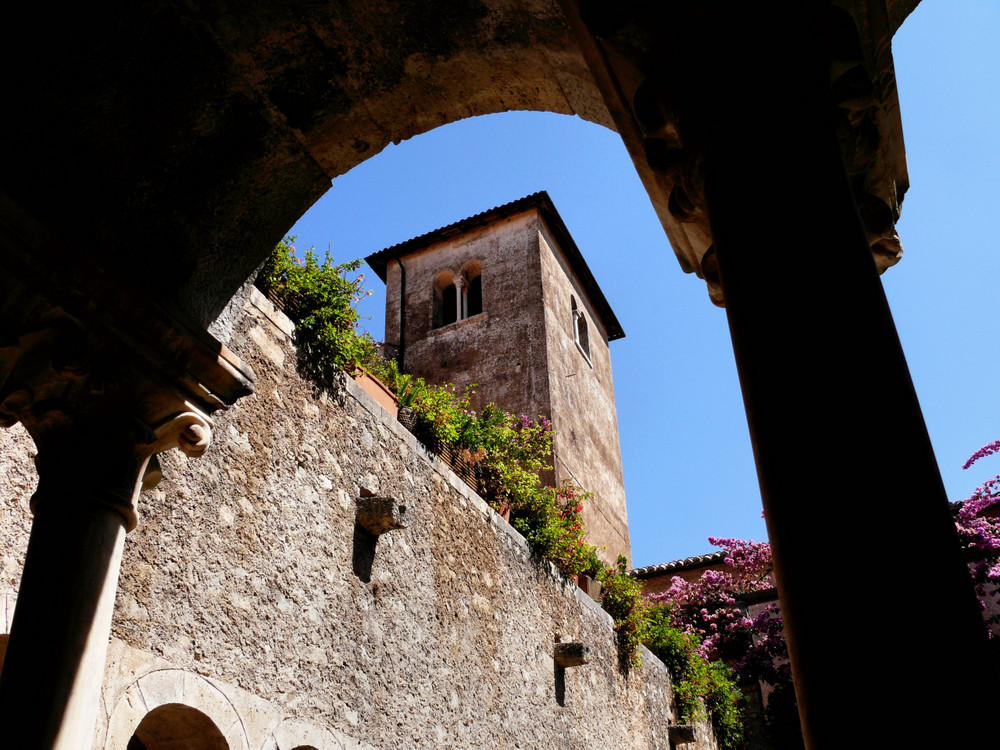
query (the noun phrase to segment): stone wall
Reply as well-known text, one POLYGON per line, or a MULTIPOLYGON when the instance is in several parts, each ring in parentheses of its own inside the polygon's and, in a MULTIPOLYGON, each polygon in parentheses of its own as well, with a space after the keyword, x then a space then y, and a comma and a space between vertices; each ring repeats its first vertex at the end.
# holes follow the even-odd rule
POLYGON ((557 482, 572 481, 594 494, 595 502, 584 503, 583 518, 592 539, 598 539, 606 549, 601 556, 613 564, 619 554, 624 554, 631 568, 631 552, 610 351, 606 328, 555 239, 539 218, 533 244, 540 259, 544 301, 550 397, 554 431, 555 472, 557 482), (586 320, 589 332, 589 359, 584 357, 574 338, 571 296, 586 320))
MULTIPOLYGON (((158 706, 182 704, 198 709, 216 724, 232 749, 289 750, 296 748, 669 748, 670 682, 664 665, 646 652, 643 666, 625 675, 619 670, 611 618, 547 563, 533 558, 521 537, 350 381, 331 394, 318 394, 297 376, 286 322, 257 296, 246 317, 236 323, 231 346, 259 374, 255 393, 218 418, 213 446, 206 457, 192 461, 176 451, 162 457, 165 481, 142 498, 140 524, 127 540, 95 747, 122 750, 144 716, 158 706), (379 537, 370 571, 359 571, 357 553, 364 537, 355 530, 355 501, 364 491, 393 496, 407 507, 408 527, 379 537), (590 663, 566 669, 564 706, 556 699, 553 648, 556 640, 584 642, 590 649, 590 663)), ((1 432, 4 601, 13 600, 27 537, 31 442, 17 428, 1 432)), ((698 748, 715 747, 702 726, 698 748)))

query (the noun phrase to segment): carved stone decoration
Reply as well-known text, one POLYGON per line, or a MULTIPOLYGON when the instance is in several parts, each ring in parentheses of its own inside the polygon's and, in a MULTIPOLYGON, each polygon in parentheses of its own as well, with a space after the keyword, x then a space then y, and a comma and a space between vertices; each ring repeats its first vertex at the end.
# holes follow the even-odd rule
POLYGON ((0 426, 9 427, 21 421, 38 446, 39 488, 31 502, 33 510, 44 497, 84 497, 118 509, 126 519, 126 529, 131 530, 136 526, 139 491, 153 487, 161 476, 155 454, 177 447, 190 457, 201 456, 211 443, 212 421, 202 409, 156 383, 61 311, 47 310, 43 323, 10 338, 10 344, 0 348, 0 426))
MULTIPOLYGON (((718 127, 740 127, 741 118, 767 122, 771 116, 765 79, 781 71, 762 72, 760 92, 746 91, 745 106, 715 108, 715 102, 730 99, 727 93, 699 89, 699 69, 711 64, 712 46, 720 44, 719 30, 728 19, 721 7, 694 1, 659 3, 637 0, 617 4, 601 0, 561 0, 563 8, 639 174, 647 190, 683 270, 705 279, 714 304, 726 305, 718 280, 705 275, 715 262, 705 260, 714 242, 705 210, 701 143, 705 134, 718 127), (679 103, 693 98, 707 104, 700 122, 685 121, 692 111, 679 103), (698 27, 709 31, 694 42, 698 27)), ((889 221, 869 228, 873 256, 880 274, 899 260, 903 251, 894 227, 908 182, 890 42, 894 28, 884 3, 842 1, 817 10, 818 37, 828 68, 830 114, 837 121, 836 136, 845 166, 861 210, 871 197, 888 209, 889 221)), ((754 190, 754 175, 747 175, 747 190, 754 190)), ((772 127, 779 129, 789 125, 775 120, 772 127)), ((788 189, 809 189, 806 184, 788 189)))
POLYGON ((187 410, 170 417, 155 428, 157 439, 152 448, 152 453, 159 453, 177 447, 189 457, 194 458, 202 456, 210 445, 214 424, 210 418, 188 402, 184 402, 187 410))
POLYGON ((248 393, 253 374, 219 343, 179 322, 174 316, 89 264, 69 272, 63 263, 39 264, 17 235, 4 235, 0 230, 0 292, 0 426, 9 427, 20 421, 37 445, 38 486, 29 503, 34 517, 0 688, 4 721, 22 723, 24 747, 74 748, 93 733, 126 533, 137 526, 139 492, 155 485, 161 476, 156 454, 176 446, 193 458, 210 446, 212 425, 209 413, 248 393))

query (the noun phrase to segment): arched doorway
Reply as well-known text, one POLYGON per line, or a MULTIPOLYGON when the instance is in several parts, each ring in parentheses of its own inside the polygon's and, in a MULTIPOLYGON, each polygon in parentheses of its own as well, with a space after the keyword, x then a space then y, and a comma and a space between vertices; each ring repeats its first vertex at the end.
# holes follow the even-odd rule
POLYGON ((192 707, 177 703, 170 703, 158 707, 149 712, 139 724, 124 750, 229 750, 229 745, 220 730, 206 714, 192 707))

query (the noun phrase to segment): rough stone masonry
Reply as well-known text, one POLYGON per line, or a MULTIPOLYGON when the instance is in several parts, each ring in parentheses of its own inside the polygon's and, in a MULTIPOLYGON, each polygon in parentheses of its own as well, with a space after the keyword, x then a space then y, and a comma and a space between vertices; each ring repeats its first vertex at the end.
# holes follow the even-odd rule
MULTIPOLYGON (((232 750, 394 748, 668 748, 672 714, 669 677, 663 663, 644 651, 643 666, 626 675, 619 670, 611 618, 549 564, 532 557, 523 539, 350 380, 332 392, 320 392, 297 376, 288 320, 254 291, 233 327, 230 345, 258 373, 257 391, 219 418, 210 454, 196 462, 175 451, 161 457, 165 481, 141 498, 139 526, 127 540, 94 748, 124 749, 142 721, 162 706, 188 706, 211 718, 232 750), (356 572, 358 501, 364 496, 389 497, 406 506, 406 527, 386 530, 375 539, 368 582, 356 572), (556 699, 556 642, 580 643, 588 649, 587 663, 565 671, 562 706, 556 699)), ((0 531, 6 540, 0 563, 0 627, 9 628, 30 522, 27 500, 33 490, 32 443, 19 428, 0 431, 0 531)), ((697 748, 715 748, 707 727, 699 727, 697 748)))

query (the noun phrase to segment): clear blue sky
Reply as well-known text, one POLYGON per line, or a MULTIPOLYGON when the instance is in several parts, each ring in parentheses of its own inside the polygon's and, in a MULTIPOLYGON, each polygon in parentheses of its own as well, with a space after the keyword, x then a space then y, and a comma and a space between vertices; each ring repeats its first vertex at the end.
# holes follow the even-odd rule
MULTIPOLYGON (((710 304, 703 281, 682 273, 617 134, 577 118, 541 113, 509 113, 461 121, 389 148, 337 180, 329 192, 293 228, 300 245, 332 250, 338 260, 353 259, 540 189, 547 189, 628 335, 611 345, 634 563, 638 567, 710 551, 708 535, 766 539, 750 444, 724 312, 710 304)), ((994 382, 997 365, 995 284, 1000 277, 1000 233, 994 219, 1000 179, 1000 147, 995 136, 1000 115, 1000 4, 991 0, 924 0, 895 37, 894 54, 911 186, 899 225, 905 252, 903 260, 882 277, 951 500, 964 499, 987 472, 1000 472, 1000 458, 963 473, 960 464, 980 445, 1000 436, 1000 396, 994 382)), ((384 287, 371 272, 365 278, 374 293, 362 308, 375 339, 382 339, 384 287)), ((844 498, 844 512, 854 512, 850 498, 844 498)))

